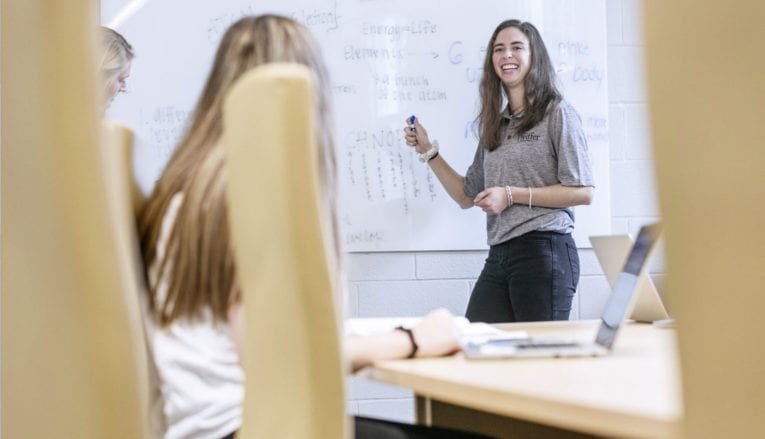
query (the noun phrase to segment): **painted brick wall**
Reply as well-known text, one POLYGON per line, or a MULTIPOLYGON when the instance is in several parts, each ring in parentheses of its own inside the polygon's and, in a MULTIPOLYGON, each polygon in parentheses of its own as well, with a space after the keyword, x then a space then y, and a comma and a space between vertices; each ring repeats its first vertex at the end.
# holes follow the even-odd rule
MULTIPOLYGON (((659 216, 652 164, 649 120, 644 69, 641 0, 607 0, 607 20, 611 183, 612 233, 636 233, 641 225, 658 220, 659 216)), ((473 284, 483 265, 485 252, 453 252, 385 253, 356 253, 347 255, 349 288, 348 311, 352 317, 417 316, 441 305, 461 316, 464 312, 473 284)), ((348 378, 348 405, 350 413, 411 422, 413 418, 413 401, 411 392, 371 382, 359 377, 348 378)), ((609 292, 609 286, 591 249, 580 249, 581 278, 571 315, 571 319, 591 319, 600 316, 609 292)), ((665 269, 663 254, 660 250, 653 259, 650 270, 658 288, 662 290, 665 269)))

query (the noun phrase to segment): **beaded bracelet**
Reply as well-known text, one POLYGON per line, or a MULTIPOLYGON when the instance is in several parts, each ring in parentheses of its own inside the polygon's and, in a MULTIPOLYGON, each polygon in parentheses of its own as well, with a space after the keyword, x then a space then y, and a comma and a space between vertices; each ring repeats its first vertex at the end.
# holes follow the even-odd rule
POLYGON ((507 206, 508 208, 514 204, 513 202, 513 198, 510 186, 505 186, 505 189, 507 197, 507 206))

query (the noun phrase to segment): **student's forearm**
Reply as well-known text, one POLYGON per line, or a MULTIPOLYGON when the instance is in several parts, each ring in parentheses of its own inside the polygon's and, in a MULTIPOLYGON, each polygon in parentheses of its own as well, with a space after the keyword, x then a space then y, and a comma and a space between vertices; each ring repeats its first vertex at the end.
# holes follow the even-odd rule
POLYGON ((556 208, 561 208, 570 207, 578 205, 587 205, 591 204, 593 196, 593 188, 589 186, 565 186, 559 184, 543 187, 510 187, 514 205, 528 205, 530 200, 532 206, 556 208))
POLYGON ((464 177, 460 175, 445 161, 441 154, 428 162, 428 164, 449 195, 461 208, 465 209, 474 206, 473 200, 464 193, 464 177))
POLYGON ((347 357, 351 364, 352 371, 355 372, 362 368, 370 365, 375 361, 380 360, 404 358, 408 356, 412 349, 411 341, 405 332, 401 331, 394 331, 382 335, 365 337, 349 336, 344 339, 344 347, 347 357))

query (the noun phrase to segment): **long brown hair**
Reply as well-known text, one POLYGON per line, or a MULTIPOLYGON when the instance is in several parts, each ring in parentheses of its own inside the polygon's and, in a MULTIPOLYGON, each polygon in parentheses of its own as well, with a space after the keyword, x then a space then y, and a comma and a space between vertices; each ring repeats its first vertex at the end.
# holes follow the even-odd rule
POLYGON ((524 81, 525 97, 523 116, 514 131, 518 134, 522 134, 536 126, 545 116, 550 108, 561 100, 562 96, 557 88, 555 71, 540 33, 531 23, 513 19, 504 21, 497 26, 490 38, 487 47, 479 89, 481 109, 476 119, 479 131, 479 144, 491 151, 497 148, 501 143, 502 111, 503 96, 509 98, 503 84, 494 69, 492 56, 494 44, 499 33, 509 27, 518 28, 527 38, 530 46, 531 64, 524 81))
MULTIPOLYGON (((170 160, 139 219, 142 252, 149 279, 149 304, 153 317, 163 327, 177 319, 199 317, 206 308, 211 309, 215 321, 226 321, 229 307, 240 300, 237 272, 231 247, 226 196, 226 172, 223 148, 219 142, 222 132, 222 105, 228 91, 240 76, 254 67, 271 62, 294 62, 308 66, 315 75, 318 148, 324 190, 331 206, 335 206, 335 158, 326 86, 329 82, 317 43, 306 28, 290 18, 272 15, 242 18, 230 27, 223 36, 215 57, 214 63, 199 100, 192 114, 189 127, 170 160), (176 194, 182 194, 182 200, 163 255, 157 252, 163 219, 176 194), (159 279, 165 279, 167 291, 158 291, 159 279), (151 279, 152 269, 157 269, 157 279, 151 279)), ((333 224, 337 240, 336 220, 333 216, 333 224)))

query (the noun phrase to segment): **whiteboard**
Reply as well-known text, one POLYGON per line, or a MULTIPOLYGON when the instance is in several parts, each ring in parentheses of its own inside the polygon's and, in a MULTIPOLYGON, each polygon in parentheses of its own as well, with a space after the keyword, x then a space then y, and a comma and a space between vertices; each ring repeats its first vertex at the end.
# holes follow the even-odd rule
POLYGON ((428 167, 420 163, 401 137, 404 119, 414 113, 428 129, 431 137, 439 140, 444 158, 463 176, 472 160, 477 143, 473 122, 477 113, 478 88, 486 46, 492 30, 505 18, 528 20, 540 29, 557 71, 562 91, 582 116, 597 186, 593 205, 577 207, 575 239, 580 246, 589 246, 587 235, 610 233, 606 12, 605 0, 482 0, 478 1, 396 0, 257 0, 193 1, 183 0, 102 0, 102 22, 120 30, 137 50, 127 94, 117 97, 107 115, 135 129, 138 140, 135 158, 136 173, 143 190, 150 190, 179 138, 208 73, 217 44, 226 28, 243 15, 271 12, 289 16, 307 25, 318 39, 330 72, 340 175, 341 222, 347 251, 405 251, 486 249, 485 214, 477 208, 462 210, 450 199, 428 167))

